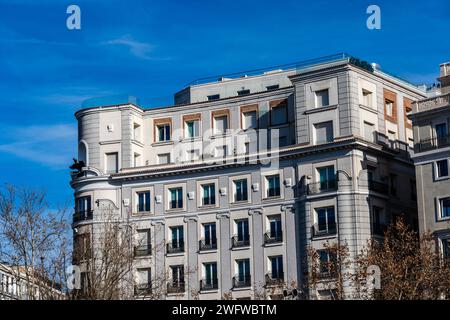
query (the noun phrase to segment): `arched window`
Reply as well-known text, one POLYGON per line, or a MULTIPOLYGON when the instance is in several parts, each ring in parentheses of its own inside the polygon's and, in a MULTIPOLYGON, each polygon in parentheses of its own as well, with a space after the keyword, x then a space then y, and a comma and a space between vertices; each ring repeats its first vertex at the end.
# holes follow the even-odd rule
POLYGON ((87 167, 88 164, 88 147, 86 142, 85 141, 81 141, 79 142, 78 151, 78 160, 84 162, 87 167))

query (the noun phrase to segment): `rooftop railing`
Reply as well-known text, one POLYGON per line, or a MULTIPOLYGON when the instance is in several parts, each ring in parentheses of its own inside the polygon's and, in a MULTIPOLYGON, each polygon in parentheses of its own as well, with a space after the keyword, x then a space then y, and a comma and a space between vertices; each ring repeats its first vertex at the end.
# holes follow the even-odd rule
POLYGON ((412 110, 413 114, 416 113, 422 112, 446 106, 450 106, 450 93, 447 94, 438 96, 414 102, 412 105, 412 110))

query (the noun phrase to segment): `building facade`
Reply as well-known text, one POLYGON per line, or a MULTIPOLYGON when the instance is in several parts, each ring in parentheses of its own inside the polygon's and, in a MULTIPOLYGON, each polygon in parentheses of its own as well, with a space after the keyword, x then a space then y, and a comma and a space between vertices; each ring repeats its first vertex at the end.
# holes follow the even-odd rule
POLYGON ((450 258, 450 176, 449 172, 450 158, 450 136, 449 132, 450 124, 450 63, 445 63, 440 66, 440 89, 437 95, 415 102, 410 117, 414 124, 415 153, 413 158, 416 166, 419 224, 421 233, 432 232, 438 239, 438 249, 444 257, 450 258))
MULTIPOLYGON (((413 165, 410 154, 413 143, 412 125, 406 114, 410 111, 412 102, 425 97, 425 91, 382 71, 378 67, 343 54, 308 61, 282 70, 267 71, 259 75, 221 77, 218 81, 192 84, 175 95, 175 106, 145 109, 129 103, 83 109, 75 113, 79 126, 79 159, 84 165, 72 177, 76 205, 73 225, 76 238, 95 230, 95 225, 101 223, 100 201, 109 202, 117 219, 132 229, 136 258, 133 273, 137 297, 151 287, 153 280, 167 274, 167 287, 163 296, 168 299, 185 299, 256 298, 262 293, 265 298, 279 298, 282 289, 301 288, 305 280, 307 246, 321 249, 326 242, 347 243, 351 256, 361 250, 370 238, 381 236, 386 225, 398 216, 404 216, 409 223, 417 226, 417 208, 413 165)), ((318 298, 330 296, 328 291, 309 293, 318 298)), ((325 261, 331 258, 321 254, 320 259, 325 261)))

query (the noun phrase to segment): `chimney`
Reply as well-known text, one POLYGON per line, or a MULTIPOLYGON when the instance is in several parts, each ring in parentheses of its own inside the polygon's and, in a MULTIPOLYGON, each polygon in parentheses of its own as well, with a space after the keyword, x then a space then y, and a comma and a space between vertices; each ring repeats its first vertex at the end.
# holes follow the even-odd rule
POLYGON ((438 80, 441 84, 441 90, 442 94, 445 94, 450 93, 450 62, 448 62, 440 65, 440 76, 438 79, 438 80))

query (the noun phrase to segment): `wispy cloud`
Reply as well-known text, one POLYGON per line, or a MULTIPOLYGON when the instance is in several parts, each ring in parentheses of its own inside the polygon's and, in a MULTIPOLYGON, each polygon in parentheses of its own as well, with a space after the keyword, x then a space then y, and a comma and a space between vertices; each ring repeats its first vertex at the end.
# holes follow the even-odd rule
POLYGON ((59 124, 57 125, 21 126, 4 126, 0 133, 7 140, 6 143, 0 144, 0 152, 6 153, 14 156, 58 169, 69 164, 72 146, 75 144, 77 134, 75 126, 67 124, 59 124))
POLYGON ((124 46, 128 48, 131 54, 142 59, 149 60, 155 59, 149 54, 153 51, 154 47, 153 45, 135 40, 129 35, 126 35, 119 38, 102 42, 101 45, 119 45, 124 46))

